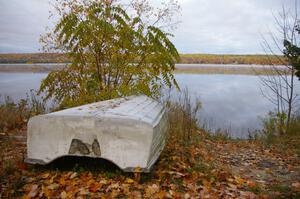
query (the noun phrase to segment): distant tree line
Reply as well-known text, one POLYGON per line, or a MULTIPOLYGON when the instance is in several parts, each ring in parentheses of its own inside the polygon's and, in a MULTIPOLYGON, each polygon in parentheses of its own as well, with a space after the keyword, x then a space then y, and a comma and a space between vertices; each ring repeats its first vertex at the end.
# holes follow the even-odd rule
MULTIPOLYGON (((181 54, 179 63, 186 64, 250 64, 267 65, 271 63, 274 64, 280 65, 283 63, 277 59, 275 55, 228 55, 206 54, 181 54)), ((67 63, 71 61, 65 54, 61 53, 30 53, 26 54, 0 54, 0 63, 67 63)))
POLYGON ((22 53, 18 54, 0 54, 0 63, 29 63, 27 64, 34 63, 66 63, 70 61, 65 54, 61 53, 22 53))

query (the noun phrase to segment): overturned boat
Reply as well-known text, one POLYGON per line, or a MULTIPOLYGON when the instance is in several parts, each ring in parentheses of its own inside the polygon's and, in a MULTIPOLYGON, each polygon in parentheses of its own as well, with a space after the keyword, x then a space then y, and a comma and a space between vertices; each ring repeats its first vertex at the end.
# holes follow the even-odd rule
POLYGON ((149 172, 159 156, 164 147, 166 135, 168 127, 167 116, 165 109, 160 103, 146 96, 130 96, 132 97, 122 98, 99 102, 34 117, 29 120, 27 138, 27 157, 25 161, 32 164, 47 164, 58 158, 65 156, 83 156, 95 158, 102 158, 111 161, 121 169, 128 172, 133 172, 135 168, 139 168, 144 172, 149 172))

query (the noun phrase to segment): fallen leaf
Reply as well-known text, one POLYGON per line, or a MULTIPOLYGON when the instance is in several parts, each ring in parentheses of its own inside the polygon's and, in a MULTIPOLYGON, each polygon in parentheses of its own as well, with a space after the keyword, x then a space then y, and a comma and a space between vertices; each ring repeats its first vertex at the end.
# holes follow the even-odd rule
POLYGON ((135 183, 134 182, 134 180, 130 178, 127 178, 125 182, 129 184, 135 183))
POLYGON ((190 198, 190 194, 189 193, 185 193, 184 195, 184 199, 189 199, 190 198))
POLYGON ((27 164, 26 164, 22 162, 18 162, 17 164, 17 168, 20 170, 26 170, 28 168, 27 164))
POLYGON ((28 195, 27 194, 28 198, 32 198, 36 196, 38 192, 38 185, 35 185, 35 184, 31 186, 31 189, 28 195))
POLYGON ((239 177, 236 177, 235 179, 238 185, 242 185, 247 181, 239 177))
POLYGON ((51 194, 51 192, 47 187, 43 186, 42 185, 42 190, 40 194, 40 197, 46 196, 44 197, 50 198, 51 194))
POLYGON ((45 173, 40 177, 43 179, 47 179, 50 175, 50 173, 45 173))
POLYGON ((93 193, 97 192, 101 186, 100 184, 96 183, 92 183, 89 188, 89 191, 93 193))
POLYGON ((61 199, 66 199, 67 198, 67 194, 64 190, 63 193, 62 191, 60 195, 61 199))
POLYGON ((77 177, 77 172, 74 172, 70 177, 70 179, 74 179, 73 178, 77 177))
POLYGON ((81 195, 88 195, 89 193, 89 191, 83 188, 80 189, 78 194, 81 195))
POLYGON ((63 186, 67 185, 66 184, 66 182, 64 178, 63 177, 59 179, 59 184, 63 186))
POLYGON ((159 191, 159 187, 155 184, 151 185, 150 187, 150 185, 146 188, 145 192, 145 196, 148 197, 152 197, 153 195, 154 194, 158 192, 159 191))
POLYGON ((143 198, 141 192, 139 191, 135 191, 131 192, 131 194, 132 198, 139 199, 143 198))
POLYGON ((134 172, 141 172, 141 167, 135 167, 134 170, 134 172))
POLYGON ((296 183, 292 183, 292 187, 295 189, 296 189, 300 190, 300 182, 294 182, 296 183))
POLYGON ((251 181, 247 181, 247 183, 248 187, 252 188, 255 187, 255 183, 251 181))
POLYGON ((59 184, 55 183, 51 184, 46 187, 51 190, 55 190, 55 189, 59 188, 59 184))

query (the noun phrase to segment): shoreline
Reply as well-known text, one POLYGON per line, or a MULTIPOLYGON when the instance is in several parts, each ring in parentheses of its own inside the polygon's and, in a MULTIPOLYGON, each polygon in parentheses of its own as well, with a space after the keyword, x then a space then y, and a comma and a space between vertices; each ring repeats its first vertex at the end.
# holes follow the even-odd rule
MULTIPOLYGON (((197 53, 191 54, 179 53, 180 59, 179 64, 251 64, 259 64, 264 65, 272 63, 276 65, 279 65, 283 63, 286 63, 282 55, 255 54, 235 54, 237 55, 231 54, 203 54, 197 53)), ((0 53, 0 63, 60 63, 65 63, 70 62, 70 58, 67 54, 61 53, 46 53, 41 52, 37 53, 0 53)))
MULTIPOLYGON (((267 75, 274 74, 273 67, 284 70, 284 66, 280 65, 276 66, 264 65, 259 65, 237 64, 176 64, 175 66, 176 68, 174 72, 176 74, 225 74, 248 75, 267 75)), ((56 70, 60 70, 68 63, 43 63, 25 64, 21 64, 17 63, 15 64, 0 64, 0 72, 15 73, 48 73, 56 70)))

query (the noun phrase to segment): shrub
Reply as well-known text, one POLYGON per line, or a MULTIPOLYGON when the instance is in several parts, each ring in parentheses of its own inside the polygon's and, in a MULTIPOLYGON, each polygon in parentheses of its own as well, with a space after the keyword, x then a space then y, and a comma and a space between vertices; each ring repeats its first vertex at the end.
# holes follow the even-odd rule
MULTIPOLYGON (((46 99, 55 98, 62 108, 72 107, 88 103, 136 94, 144 94, 150 96, 157 96, 160 88, 163 86, 174 86, 178 87, 177 83, 172 73, 175 69, 175 62, 179 62, 179 54, 170 39, 171 34, 160 28, 157 23, 151 24, 146 23, 143 17, 147 16, 143 8, 135 8, 129 13, 127 7, 117 1, 89 0, 82 0, 74 1, 60 0, 57 5, 59 21, 49 35, 45 34, 46 38, 42 38, 46 49, 54 47, 54 49, 68 54, 71 63, 61 70, 51 72, 41 84, 40 91, 45 93, 46 99)), ((158 20, 162 20, 170 14, 172 15, 172 3, 168 9, 159 15, 158 20)))
MULTIPOLYGON (((269 113, 267 117, 263 119, 263 129, 257 133, 255 137, 260 140, 265 144, 268 146, 273 145, 277 146, 277 148, 283 151, 289 150, 293 150, 294 151, 300 155, 300 115, 294 115, 291 119, 288 130, 285 134, 281 134, 279 130, 279 129, 286 128, 286 127, 281 125, 282 123, 280 123, 286 119, 286 118, 284 114, 275 114, 271 112, 272 113, 269 113)), ((284 122, 283 122, 284 125, 286 123, 284 122)))

